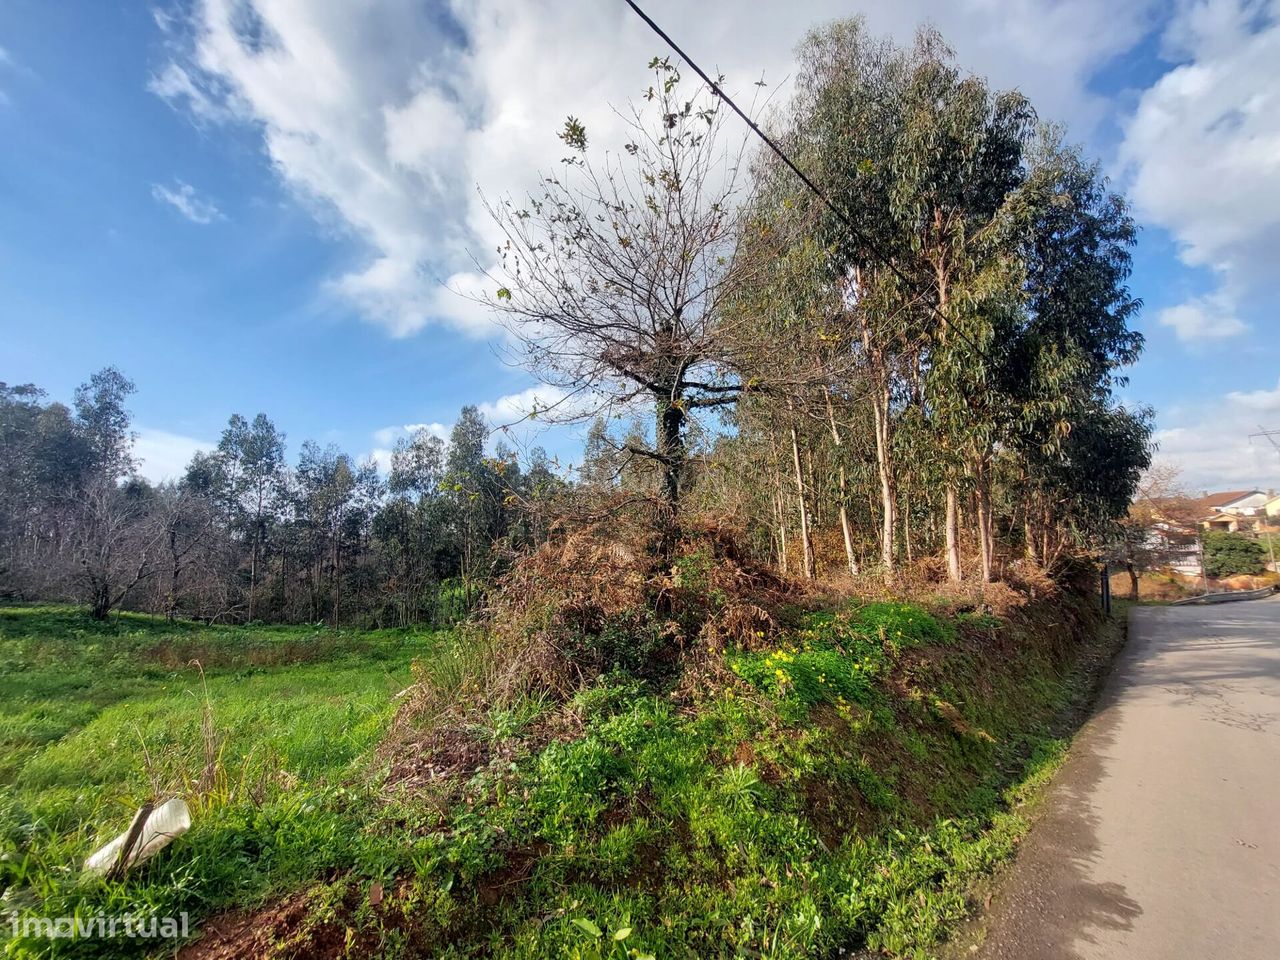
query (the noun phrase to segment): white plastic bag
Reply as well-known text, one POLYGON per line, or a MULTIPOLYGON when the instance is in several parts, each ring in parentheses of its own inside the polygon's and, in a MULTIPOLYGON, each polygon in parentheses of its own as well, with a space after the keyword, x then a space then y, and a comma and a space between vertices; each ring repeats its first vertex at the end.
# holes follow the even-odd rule
MULTIPOLYGON (((189 809, 181 798, 172 798, 153 810, 147 817, 124 865, 126 869, 149 858, 163 848, 175 838, 188 830, 191 824, 189 809)), ((127 830, 97 850, 86 860, 84 868, 86 872, 104 876, 117 862, 131 831, 127 830)))

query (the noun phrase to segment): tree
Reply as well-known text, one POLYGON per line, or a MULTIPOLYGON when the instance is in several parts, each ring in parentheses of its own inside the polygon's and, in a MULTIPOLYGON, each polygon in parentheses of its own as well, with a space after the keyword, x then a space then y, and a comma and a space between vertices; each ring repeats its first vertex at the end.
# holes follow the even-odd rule
MULTIPOLYGON (((161 597, 161 607, 166 618, 172 620, 179 614, 190 572, 202 563, 212 559, 211 546, 217 535, 217 510, 209 498, 186 484, 169 484, 156 490, 152 519, 160 534, 167 576, 161 597)), ((221 572, 216 564, 210 572, 216 575, 221 572)))
POLYGON ((488 547, 500 536, 496 478, 483 450, 489 435, 488 424, 473 404, 462 408, 451 432, 446 463, 446 484, 450 491, 455 535, 458 547, 465 605, 469 610, 476 601, 478 581, 487 567, 488 547))
POLYGON ((1195 550, 1197 522, 1199 518, 1196 502, 1181 486, 1178 467, 1167 464, 1154 464, 1143 473, 1126 515, 1119 522, 1118 560, 1124 567, 1130 581, 1130 599, 1138 601, 1140 577, 1143 572, 1172 565, 1195 550))
POLYGON ((993 398, 983 345, 999 338, 993 325, 1018 290, 1019 274, 1011 254, 1008 207, 1023 179, 1022 150, 1032 133, 1034 115, 1026 99, 1013 92, 992 92, 982 80, 962 75, 936 31, 922 29, 909 49, 870 39, 861 20, 851 18, 811 32, 800 50, 801 71, 783 139, 844 214, 840 216, 796 184, 788 171, 772 163, 770 173, 791 187, 782 193, 782 215, 809 219, 827 254, 813 263, 825 275, 856 334, 849 346, 859 354, 869 386, 881 509, 881 565, 890 576, 899 557, 896 540, 900 509, 897 428, 909 410, 919 409, 935 427, 933 453, 952 466, 947 482, 949 567, 957 578, 955 468, 966 460, 977 484, 985 571, 989 571, 989 505, 983 495, 999 409, 983 410, 980 401, 993 398))
POLYGON ((79 565, 76 577, 89 604, 91 618, 102 621, 141 584, 156 574, 160 534, 154 525, 146 523, 152 491, 142 482, 133 482, 121 487, 110 476, 98 475, 81 494, 75 531, 75 551, 79 565))
POLYGON ((108 366, 92 375, 87 383, 81 385, 75 390, 74 406, 77 423, 85 435, 93 453, 96 469, 103 476, 115 479, 130 473, 134 466, 131 451, 133 437, 130 431, 130 415, 125 405, 129 396, 135 392, 135 385, 116 368, 108 366))
POLYGON ((657 462, 661 473, 660 498, 669 532, 680 504, 686 461, 686 427, 697 413, 734 403, 742 389, 723 306, 739 278, 733 247, 738 188, 736 157, 719 149, 719 111, 703 90, 686 95, 677 68, 666 59, 652 61, 656 81, 645 94, 652 119, 635 110, 626 158, 588 158, 586 130, 571 117, 560 135, 570 152, 562 177, 546 176, 542 192, 518 206, 508 199, 489 208, 502 233, 502 285, 487 302, 506 319, 529 369, 549 382, 565 388, 581 402, 538 413, 547 418, 582 419, 605 407, 625 407, 642 398, 654 405, 653 441, 629 445, 629 453, 657 462))
POLYGON ((1261 543, 1238 533, 1225 531, 1211 531, 1204 534, 1203 540, 1205 572, 1208 577, 1219 578, 1245 574, 1259 574, 1265 571, 1265 549, 1261 543))
POLYGON ((248 620, 255 619, 259 561, 266 533, 266 521, 280 491, 285 463, 285 437, 264 413, 259 413, 250 425, 239 413, 231 417, 218 445, 218 453, 221 459, 222 478, 227 483, 227 492, 236 510, 250 546, 250 570, 248 608, 248 620))
POLYGON ((396 494, 406 494, 418 500, 436 494, 444 476, 445 446, 441 439, 423 428, 415 432, 412 437, 398 440, 392 456, 389 478, 389 489, 396 494))

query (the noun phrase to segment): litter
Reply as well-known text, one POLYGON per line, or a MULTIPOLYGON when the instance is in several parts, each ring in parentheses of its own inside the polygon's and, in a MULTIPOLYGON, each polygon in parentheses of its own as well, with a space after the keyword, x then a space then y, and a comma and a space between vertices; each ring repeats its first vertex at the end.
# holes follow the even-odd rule
POLYGON ((191 822, 189 809, 181 798, 173 798, 157 807, 149 803, 140 808, 129 828, 89 856, 84 865, 85 872, 101 875, 122 876, 127 869, 148 859, 190 828, 191 822))

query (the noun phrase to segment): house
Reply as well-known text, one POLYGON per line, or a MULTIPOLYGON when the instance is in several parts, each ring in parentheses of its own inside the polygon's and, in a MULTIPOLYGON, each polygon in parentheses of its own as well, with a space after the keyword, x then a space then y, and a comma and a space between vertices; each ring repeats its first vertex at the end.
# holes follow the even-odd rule
POLYGON ((1145 562, 1148 567, 1166 567, 1180 574, 1197 577, 1202 576, 1202 567, 1199 540, 1194 528, 1173 522, 1157 521, 1148 531, 1141 549, 1145 556, 1145 562))
POLYGON ((1224 512, 1217 512, 1199 521, 1201 528, 1207 531, 1221 531, 1238 532, 1248 530, 1252 530, 1257 521, 1257 518, 1224 512))
POLYGON ((1263 511, 1269 522, 1276 521, 1280 521, 1280 495, 1276 495, 1267 500, 1263 507, 1263 511))
POLYGON ((1235 532, 1252 531, 1262 524, 1268 515, 1267 504, 1276 502, 1275 510, 1280 514, 1280 497, 1255 489, 1219 492, 1207 495, 1199 500, 1196 505, 1202 517, 1198 522, 1203 530, 1218 530, 1235 532))

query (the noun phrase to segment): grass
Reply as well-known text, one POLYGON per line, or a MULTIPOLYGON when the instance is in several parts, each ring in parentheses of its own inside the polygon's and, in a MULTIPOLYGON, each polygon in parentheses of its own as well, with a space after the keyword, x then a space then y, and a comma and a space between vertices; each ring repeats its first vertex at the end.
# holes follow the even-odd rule
MULTIPOLYGON (((352 862, 353 769, 385 730, 394 694, 409 683, 411 660, 436 646, 436 636, 399 631, 343 632, 312 628, 212 627, 126 614, 99 625, 74 608, 0 608, 0 879, 8 911, 37 907, 42 915, 88 915, 97 909, 207 912, 224 905, 252 903, 307 881, 328 867, 352 862), (97 844, 124 829, 138 804, 154 795, 185 795, 194 812, 193 829, 180 843, 125 884, 79 880, 79 865, 97 844)), ((52 943, 10 941, 7 953, 40 952, 52 943)), ((102 955, 102 945, 79 944, 87 954, 102 955)), ((121 951, 137 953, 137 945, 115 944, 121 951)), ((52 944, 74 954, 76 944, 52 944)))
MULTIPOLYGON (((488 759, 467 770, 449 793, 375 786, 368 759, 414 657, 430 650, 413 676, 459 697, 472 695, 493 651, 430 636, 204 628, 129 617, 101 631, 70 610, 0 611, 4 673, 4 877, 9 902, 44 914, 192 910, 198 916, 296 894, 302 906, 287 921, 269 912, 256 921, 252 956, 629 957, 830 957, 861 948, 901 957, 926 958, 967 910, 971 885, 1013 850, 1026 828, 1021 805, 1062 759, 1063 710, 1083 699, 1086 678, 1116 640, 1068 600, 1010 620, 974 614, 945 617, 910 604, 870 604, 806 615, 766 650, 731 650, 699 683, 662 686, 617 671, 586 685, 566 704, 535 698, 492 708, 467 731, 488 759), (93 830, 112 835, 155 782, 197 785, 208 761, 201 734, 206 685, 220 739, 217 787, 203 800, 191 833, 121 884, 78 880, 74 868, 94 844, 93 830), (206 677, 179 663, 202 650, 206 677)), ((64 955, 139 955, 145 944, 58 942, 64 955)), ((28 956, 49 944, 13 941, 8 952, 28 956)))

